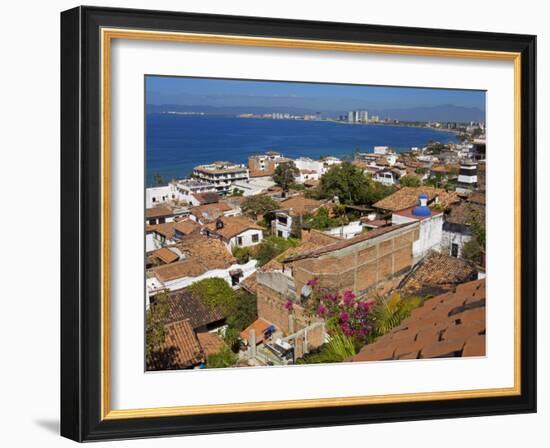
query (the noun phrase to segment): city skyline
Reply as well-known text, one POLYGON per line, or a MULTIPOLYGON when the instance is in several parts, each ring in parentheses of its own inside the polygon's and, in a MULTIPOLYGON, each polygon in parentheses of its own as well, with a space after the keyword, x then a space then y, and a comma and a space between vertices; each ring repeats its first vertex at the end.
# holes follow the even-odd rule
POLYGON ((485 116, 485 91, 404 87, 309 83, 281 81, 259 81, 180 77, 146 76, 146 102, 148 107, 171 106, 187 107, 198 106, 214 110, 234 109, 241 113, 246 109, 272 109, 277 112, 284 110, 306 113, 318 112, 329 115, 337 115, 348 111, 360 109, 368 110, 370 114, 394 114, 399 119, 413 119, 415 112, 419 115, 419 120, 436 120, 438 115, 443 115, 443 122, 456 117, 456 121, 476 121, 485 116))

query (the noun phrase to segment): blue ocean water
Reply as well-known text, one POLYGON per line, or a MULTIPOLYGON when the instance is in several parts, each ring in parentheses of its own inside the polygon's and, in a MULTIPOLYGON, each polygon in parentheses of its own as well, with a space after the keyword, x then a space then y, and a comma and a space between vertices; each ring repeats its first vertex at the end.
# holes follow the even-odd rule
POLYGON ((433 140, 445 143, 456 141, 455 133, 430 129, 399 126, 373 125, 349 125, 340 123, 317 121, 255 119, 215 116, 190 116, 166 114, 147 114, 146 119, 146 182, 148 186, 152 185, 154 176, 157 172, 166 180, 185 177, 191 173, 194 166, 219 160, 246 163, 248 156, 263 153, 268 150, 275 150, 290 158, 305 157, 318 158, 324 155, 331 155, 342 158, 351 157, 354 151, 371 152, 374 146, 383 145, 392 147, 398 151, 405 151, 414 146, 421 146, 433 140))

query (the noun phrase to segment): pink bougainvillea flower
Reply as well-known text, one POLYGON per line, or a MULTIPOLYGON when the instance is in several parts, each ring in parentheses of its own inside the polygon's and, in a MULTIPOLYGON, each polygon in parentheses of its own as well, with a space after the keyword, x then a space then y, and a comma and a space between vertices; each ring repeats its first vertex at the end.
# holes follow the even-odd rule
POLYGON ((290 300, 289 300, 285 303, 284 308, 288 311, 292 311, 293 309, 293 302, 290 300))
POLYGON ((320 316, 322 316, 326 314, 327 310, 327 308, 322 304, 320 304, 318 308, 317 313, 320 316))
POLYGON ((340 320, 345 323, 349 321, 349 314, 347 312, 343 312, 341 313, 340 314, 340 320))
POLYGON ((319 280, 320 281, 319 277, 315 277, 311 279, 307 282, 307 284, 308 286, 313 287, 319 284, 319 280))
POLYGON ((356 296, 355 295, 351 290, 346 290, 343 295, 343 299, 344 303, 345 304, 349 306, 354 300, 356 296))
POLYGON ((359 306, 361 309, 366 311, 369 310, 372 304, 373 303, 366 301, 368 302, 361 302, 359 305, 359 306))

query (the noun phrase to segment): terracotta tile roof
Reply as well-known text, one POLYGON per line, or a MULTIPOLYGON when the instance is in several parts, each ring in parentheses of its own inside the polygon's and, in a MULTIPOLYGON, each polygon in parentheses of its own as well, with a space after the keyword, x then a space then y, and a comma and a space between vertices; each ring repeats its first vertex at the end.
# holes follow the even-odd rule
POLYGON ((434 291, 439 291, 453 288, 458 284, 475 279, 477 276, 477 270, 474 265, 465 260, 439 253, 433 252, 427 256, 413 267, 411 271, 402 281, 399 287, 404 292, 409 293, 433 290, 434 291))
POLYGON ((148 218, 153 218, 164 217, 173 215, 173 213, 171 209, 165 206, 157 206, 159 207, 147 208, 145 211, 145 217, 148 218))
POLYGON ((164 370, 183 369, 196 366, 205 361, 205 356, 189 320, 178 321, 165 326, 165 338, 164 342, 160 348, 152 354, 152 358, 147 365, 147 370, 164 370))
POLYGON ((193 197, 202 205, 210 204, 219 202, 219 194, 216 192, 205 192, 203 193, 197 193, 193 194, 193 197))
POLYGON ((173 239, 174 235, 174 228, 176 224, 176 222, 168 222, 166 223, 158 224, 151 226, 149 226, 152 231, 159 234, 163 236, 167 239, 173 239))
POLYGON ((468 196, 467 201, 475 204, 484 205, 486 204, 486 195, 482 192, 473 192, 468 196))
POLYGON ((221 217, 214 222, 208 224, 204 227, 210 232, 214 234, 219 235, 226 240, 228 240, 250 229, 263 230, 263 228, 247 218, 240 216, 234 216, 232 217, 221 217), (223 228, 217 228, 218 220, 223 224, 223 228))
POLYGON ((173 263, 151 268, 151 272, 156 276, 159 281, 164 282, 186 277, 198 277, 208 270, 203 264, 194 259, 190 258, 173 263))
POLYGON ((471 225, 477 214, 481 220, 485 220, 485 205, 480 204, 467 201, 463 201, 458 204, 452 206, 448 215, 446 218, 446 222, 453 224, 467 225, 471 225))
POLYGON ((194 234, 181 239, 177 246, 192 259, 204 266, 206 270, 219 269, 227 269, 237 261, 228 250, 223 242, 215 238, 209 238, 200 234, 194 234))
POLYGON ((458 285, 454 291, 427 300, 397 327, 374 342, 363 347, 358 354, 347 360, 353 362, 404 359, 474 356, 485 356, 485 281, 482 279, 458 285))
POLYGON ((318 209, 322 204, 322 202, 314 199, 304 197, 303 195, 296 195, 298 196, 291 197, 280 202, 280 209, 286 209, 291 210, 291 214, 296 215, 303 215, 307 213, 310 213, 318 209))
POLYGON ((221 337, 214 333, 206 332, 201 332, 196 334, 199 341, 201 347, 205 355, 209 356, 217 353, 226 345, 221 337))
POLYGON ((200 230, 200 225, 196 222, 191 219, 187 218, 177 222, 174 227, 174 229, 185 235, 187 235, 197 231, 200 230))
POLYGON ((231 207, 227 204, 223 202, 208 204, 196 206, 191 208, 191 214, 204 221, 210 221, 214 220, 223 215, 224 212, 231 210, 231 207))
POLYGON ((297 257, 303 254, 309 253, 324 246, 313 241, 305 241, 298 245, 299 246, 289 248, 278 256, 262 266, 261 271, 266 272, 272 271, 281 270, 283 266, 282 262, 286 261, 289 257, 297 257))
POLYGON ((180 258, 179 257, 176 253, 171 250, 167 248, 162 248, 155 251, 151 254, 151 258, 152 257, 160 259, 163 263, 169 264, 167 263, 172 263, 178 260, 180 258))
POLYGON ((241 287, 243 288, 250 293, 255 295, 257 292, 257 276, 255 271, 254 273, 248 276, 247 278, 240 282, 241 287))
POLYGON ((343 240, 339 236, 331 235, 316 229, 309 230, 309 235, 306 240, 311 243, 317 244, 319 246, 323 246, 331 244, 343 240))
POLYGON ((256 345, 257 345, 263 342, 264 338, 264 331, 272 324, 263 318, 259 318, 255 321, 240 333, 240 337, 247 342, 249 342, 250 331, 255 329, 256 345))
POLYGON ((168 313, 166 320, 166 324, 185 320, 189 320, 193 329, 199 328, 220 322, 224 320, 224 316, 220 309, 211 309, 198 298, 193 295, 186 287, 169 293, 167 301, 168 313))
POLYGON ((324 246, 320 248, 284 259, 283 263, 294 261, 300 259, 318 257, 325 254, 346 248, 355 244, 392 232, 410 225, 412 224, 402 224, 398 225, 385 227, 380 227, 352 238, 338 241, 329 245, 324 246))
POLYGON ((290 257, 295 257, 332 244, 339 241, 343 241, 342 239, 336 236, 327 234, 321 231, 314 229, 308 231, 307 236, 303 235, 301 243, 295 247, 291 247, 264 265, 261 269, 264 272, 279 270, 283 268, 282 261, 290 257))
POLYGON ((458 195, 454 192, 448 192, 442 189, 426 186, 419 187, 403 187, 392 194, 377 202, 373 206, 380 209, 392 211, 402 210, 414 206, 418 204, 418 196, 422 193, 428 196, 429 202, 433 201, 437 196, 439 205, 443 208, 446 208, 450 205, 459 201, 458 195))

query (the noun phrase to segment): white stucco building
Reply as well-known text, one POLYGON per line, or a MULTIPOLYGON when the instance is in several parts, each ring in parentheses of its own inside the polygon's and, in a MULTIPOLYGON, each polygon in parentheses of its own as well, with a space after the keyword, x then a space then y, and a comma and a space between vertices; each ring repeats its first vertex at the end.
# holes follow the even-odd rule
POLYGON ((170 185, 161 186, 146 188, 146 208, 151 208, 163 203, 165 203, 175 198, 175 194, 172 189, 170 185), (174 195, 174 197, 171 196, 174 195))
POLYGON ((234 247, 249 247, 259 244, 263 239, 263 228, 247 218, 240 216, 223 216, 204 226, 202 230, 203 234, 211 238, 218 238, 225 243, 229 251, 234 247))
POLYGON ((414 222, 420 222, 419 237, 413 244, 413 258, 417 260, 425 256, 429 251, 434 250, 439 252, 441 248, 444 217, 444 213, 430 209, 427 205, 428 197, 423 194, 419 194, 419 205, 392 213, 392 224, 396 225, 414 222))
POLYGON ((178 272, 179 265, 175 263, 171 265, 171 271, 173 275, 164 272, 162 268, 153 270, 151 275, 146 280, 148 295, 151 296, 162 290, 167 289, 171 291, 190 286, 194 283, 209 278, 221 278, 226 281, 229 285, 235 287, 235 273, 238 273, 238 282, 242 281, 252 275, 256 270, 257 260, 251 260, 244 264, 234 264, 223 269, 212 269, 197 275, 190 269, 188 270, 184 265, 185 261, 181 261, 181 272, 178 272))
POLYGON ((233 183, 232 187, 232 191, 238 190, 243 192, 244 197, 251 196, 259 194, 264 193, 270 188, 276 185, 270 178, 262 177, 257 177, 255 178, 251 178, 247 180, 243 180, 233 183))
POLYGON ((201 165, 194 168, 193 174, 196 178, 212 184, 220 194, 226 194, 230 191, 233 184, 238 181, 247 180, 249 177, 249 170, 245 165, 232 163, 230 162, 219 161, 206 165, 201 165))

